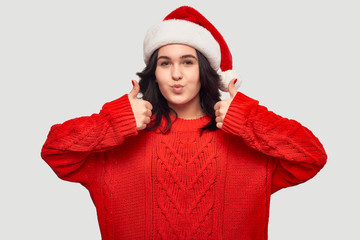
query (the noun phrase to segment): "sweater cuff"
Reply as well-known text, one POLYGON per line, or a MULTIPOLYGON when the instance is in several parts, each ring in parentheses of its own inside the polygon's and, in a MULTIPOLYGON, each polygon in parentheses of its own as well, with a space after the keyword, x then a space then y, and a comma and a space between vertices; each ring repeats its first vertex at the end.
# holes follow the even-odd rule
POLYGON ((257 104, 258 106, 258 101, 251 98, 247 96, 240 92, 238 92, 231 103, 225 117, 222 128, 225 132, 235 135, 241 135, 241 132, 243 132, 247 122, 251 113, 251 111, 255 111, 257 104))
POLYGON ((137 135, 136 123, 134 115, 127 94, 113 101, 107 103, 102 107, 102 112, 110 117, 109 121, 113 129, 117 136, 127 137, 129 136, 133 136, 137 135))

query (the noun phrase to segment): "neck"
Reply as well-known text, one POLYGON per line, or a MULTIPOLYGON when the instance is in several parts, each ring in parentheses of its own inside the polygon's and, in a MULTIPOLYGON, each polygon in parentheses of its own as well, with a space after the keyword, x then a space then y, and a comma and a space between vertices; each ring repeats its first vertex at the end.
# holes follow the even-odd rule
MULTIPOLYGON (((176 113, 178 118, 185 119, 196 119, 204 116, 205 114, 202 109, 200 105, 200 101, 195 101, 194 103, 181 105, 176 105, 168 103, 170 108, 172 108, 176 113)), ((170 114, 174 116, 175 116, 175 113, 171 112, 170 114)))

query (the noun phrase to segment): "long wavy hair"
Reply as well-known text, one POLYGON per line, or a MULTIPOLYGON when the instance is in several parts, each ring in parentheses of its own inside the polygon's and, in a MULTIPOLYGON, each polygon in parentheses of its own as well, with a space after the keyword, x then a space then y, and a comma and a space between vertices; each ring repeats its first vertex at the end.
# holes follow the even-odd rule
MULTIPOLYGON (((140 92, 142 95, 142 99, 149 101, 153 107, 152 113, 155 115, 151 122, 147 127, 147 130, 152 130, 158 128, 163 117, 165 117, 167 123, 164 129, 160 130, 165 133, 171 129, 172 123, 170 117, 170 112, 174 112, 175 116, 177 116, 176 112, 168 106, 167 101, 162 94, 156 81, 155 72, 157 64, 158 50, 156 50, 150 58, 149 62, 142 72, 138 72, 137 74, 140 78, 139 84, 140 86, 140 92)), ((204 55, 197 50, 196 49, 199 67, 199 74, 201 86, 200 91, 200 104, 202 109, 211 119, 208 124, 201 128, 201 134, 206 130, 213 131, 217 129, 216 124, 214 106, 220 99, 220 90, 219 92, 220 78, 216 71, 212 68, 204 55)))

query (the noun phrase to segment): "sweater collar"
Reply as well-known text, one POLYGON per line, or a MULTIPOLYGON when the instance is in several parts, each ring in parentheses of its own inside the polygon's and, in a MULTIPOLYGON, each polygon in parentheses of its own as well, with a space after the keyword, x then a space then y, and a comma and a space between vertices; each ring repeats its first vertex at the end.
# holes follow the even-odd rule
MULTIPOLYGON (((207 115, 204 116, 199 118, 193 119, 187 119, 177 118, 173 116, 169 115, 172 122, 172 124, 171 128, 169 132, 174 132, 193 131, 198 131, 205 126, 211 121, 211 118, 207 115)), ((164 117, 158 129, 157 130, 159 131, 165 127, 167 122, 166 121, 164 117)))

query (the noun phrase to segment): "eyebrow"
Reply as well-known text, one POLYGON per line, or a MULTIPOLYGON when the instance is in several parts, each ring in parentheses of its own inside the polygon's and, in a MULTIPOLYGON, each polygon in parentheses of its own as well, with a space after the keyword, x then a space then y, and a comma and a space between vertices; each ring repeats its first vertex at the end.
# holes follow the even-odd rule
MULTIPOLYGON (((184 55, 179 58, 183 59, 188 58, 192 58, 196 60, 198 59, 193 55, 189 54, 188 55, 184 55)), ((160 59, 163 59, 170 60, 171 58, 167 56, 162 56, 158 57, 158 61, 160 59)))

